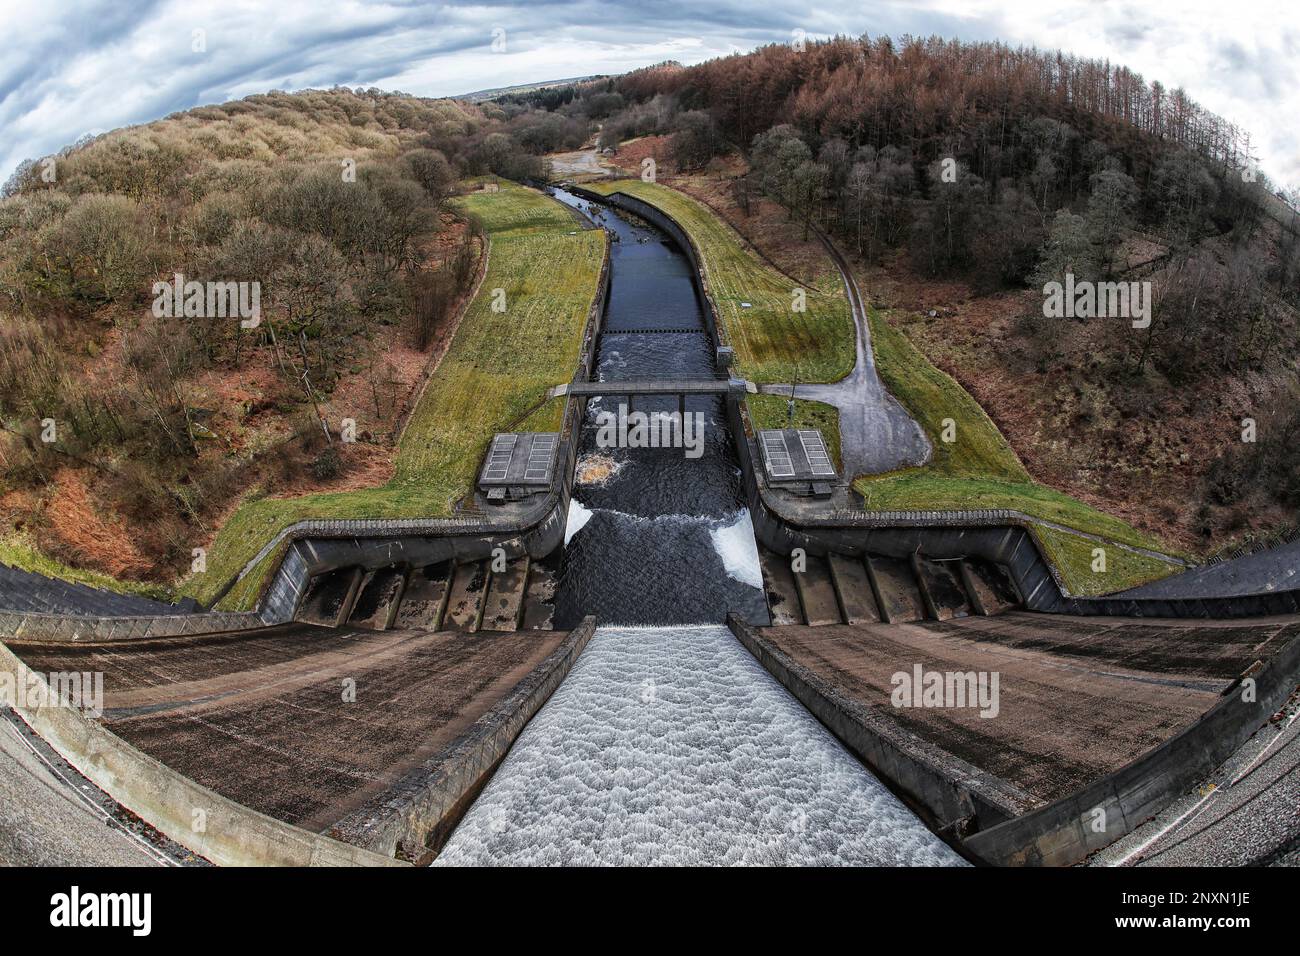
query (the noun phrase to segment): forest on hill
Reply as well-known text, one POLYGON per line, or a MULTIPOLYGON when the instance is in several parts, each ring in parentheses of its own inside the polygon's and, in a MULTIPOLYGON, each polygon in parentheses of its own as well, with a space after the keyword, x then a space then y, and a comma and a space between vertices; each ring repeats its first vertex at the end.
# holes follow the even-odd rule
POLYGON ((464 176, 493 172, 518 177, 544 172, 544 164, 519 146, 501 122, 468 105, 369 90, 261 94, 89 139, 48 158, 24 163, 4 187, 0 213, 0 560, 22 561, 35 552, 68 565, 140 580, 169 582, 189 569, 193 547, 204 545, 235 504, 247 496, 379 484, 390 474, 394 433, 441 342, 449 315, 474 281, 483 246, 475 229, 443 206, 464 176), (188 282, 248 282, 260 286, 260 324, 250 328, 228 317, 155 315, 156 282, 171 284, 178 273, 188 282), (356 443, 339 442, 342 418, 360 422, 356 443))
POLYGON ((1300 509, 1300 378, 1296 375, 1300 341, 1300 193, 1273 183, 1255 164, 1249 132, 1125 66, 1060 53, 930 38, 840 38, 804 46, 775 45, 689 67, 669 63, 606 80, 504 98, 516 110, 544 109, 566 120, 599 116, 601 146, 646 142, 669 174, 726 180, 739 216, 746 217, 754 195, 773 197, 805 228, 824 228, 868 268, 867 290, 878 302, 925 319, 907 325, 918 344, 985 404, 1038 476, 1103 507, 1120 510, 1160 489, 1145 524, 1195 552, 1294 521, 1300 509), (1045 319, 1042 289, 1069 274, 1079 281, 1150 282, 1150 321, 1141 328, 1121 319, 1045 319), (745 163, 738 174, 726 161, 738 154, 745 163))

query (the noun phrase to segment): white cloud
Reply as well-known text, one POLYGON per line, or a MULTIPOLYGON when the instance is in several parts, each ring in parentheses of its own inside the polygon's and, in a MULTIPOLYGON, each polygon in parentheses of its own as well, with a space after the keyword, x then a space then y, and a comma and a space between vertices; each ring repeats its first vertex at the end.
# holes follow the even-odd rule
POLYGON ((1300 66, 1300 18, 1289 1, 1264 0, 1227 7, 1215 0, 1191 0, 1158 8, 1118 1, 1062 0, 882 0, 867 7, 856 0, 809 5, 791 0, 711 2, 517 2, 438 5, 392 0, 346 0, 325 8, 308 0, 227 3, 157 0, 125 5, 108 0, 56 0, 52 4, 0 1, 0 141, 0 180, 23 158, 46 155, 86 134, 154 119, 173 111, 277 88, 373 85, 431 97, 566 76, 619 72, 671 58, 689 63, 788 38, 796 27, 814 36, 836 33, 930 34, 1062 48, 1082 55, 1110 57, 1172 87, 1182 85, 1198 102, 1251 130, 1265 171, 1284 182, 1300 183, 1300 66), (506 29, 506 53, 490 51, 492 28, 506 29), (207 51, 191 51, 193 30, 206 30, 207 51))

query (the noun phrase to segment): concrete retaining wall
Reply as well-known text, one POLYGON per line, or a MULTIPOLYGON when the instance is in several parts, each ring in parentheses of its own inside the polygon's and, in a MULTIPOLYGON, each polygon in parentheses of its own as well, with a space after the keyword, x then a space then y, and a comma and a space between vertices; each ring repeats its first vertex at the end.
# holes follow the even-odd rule
POLYGON ((225 613, 215 612, 178 615, 134 617, 80 617, 64 615, 0 611, 0 633, 5 639, 31 643, 51 642, 64 643, 107 642, 242 630, 267 624, 259 614, 252 612, 225 613))
MULTIPOLYGON (((311 866, 398 865, 397 861, 278 821, 234 802, 194 782, 134 748, 79 711, 59 703, 41 701, 30 707, 21 693, 7 702, 37 734, 83 775, 119 803, 180 844, 216 864, 236 866, 259 865, 311 866)), ((0 675, 6 675, 18 687, 39 686, 48 689, 44 676, 33 672, 6 646, 0 643, 0 675)))
POLYGON ((566 637, 565 641, 513 690, 451 745, 450 754, 441 754, 405 776, 403 780, 329 829, 329 835, 386 856, 395 856, 424 865, 433 859, 443 846, 466 809, 483 788, 520 733, 569 672, 595 631, 595 617, 587 617, 566 637))
POLYGON ((760 461, 754 431, 741 398, 727 397, 728 423, 734 437, 747 500, 759 543, 778 553, 787 554, 797 546, 816 556, 832 552, 860 555, 869 552, 904 558, 918 552, 935 559, 978 557, 1006 565, 1027 609, 1043 612, 1081 615, 1221 619, 1300 613, 1300 588, 1224 597, 1183 598, 1077 597, 1070 594, 1035 537, 1035 519, 1014 510, 985 510, 965 512, 864 512, 796 513, 768 490, 764 476, 756 463, 760 461))
POLYGON ((1255 701, 1244 701, 1241 681, 1234 682, 1217 704, 1187 728, 1128 765, 1065 798, 1033 812, 971 835, 964 843, 969 852, 987 862, 1002 865, 1070 865, 1114 842, 1156 814, 1219 766, 1278 710, 1300 682, 1300 638, 1295 639, 1250 675, 1254 679, 1255 701), (1097 809, 1104 811, 1105 826, 1096 829, 1097 809))

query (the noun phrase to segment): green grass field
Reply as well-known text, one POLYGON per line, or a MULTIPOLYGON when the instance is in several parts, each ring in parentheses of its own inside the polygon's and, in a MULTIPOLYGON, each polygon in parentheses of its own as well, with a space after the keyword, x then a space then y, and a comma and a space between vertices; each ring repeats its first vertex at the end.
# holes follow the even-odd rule
MULTIPOLYGON (((868 510, 938 510, 1011 509, 1129 547, 1169 553, 1161 543, 1119 519, 1033 481, 1004 437, 980 406, 956 381, 931 364, 906 336, 871 309, 869 318, 878 370, 884 383, 925 429, 935 451, 927 466, 856 479, 853 487, 863 495, 868 510), (952 442, 944 442, 946 418, 956 427, 952 442)), ((632 180, 589 184, 599 193, 623 192, 654 205, 680 223, 700 249, 710 287, 736 351, 739 372, 755 382, 834 381, 851 372, 855 350, 851 310, 837 273, 831 273, 809 292, 805 314, 790 309, 792 281, 765 264, 722 219, 701 202, 663 185, 632 180)), ((1108 547, 1106 573, 1092 572, 1092 549, 1104 545, 1091 538, 1040 525, 1041 539, 1073 594, 1098 594, 1133 586, 1169 574, 1177 566, 1121 547, 1108 547)), ((834 407, 802 400, 796 404, 796 427, 820 427, 838 464, 840 457, 838 414, 834 407)), ((785 427, 786 401, 779 396, 748 396, 747 402, 755 428, 785 427)))
POLYGON ((465 182, 470 191, 454 200, 457 207, 463 214, 479 221, 489 234, 519 234, 578 230, 581 225, 571 210, 543 193, 490 177, 480 177, 465 182), (481 187, 496 183, 498 192, 482 191, 481 187))
MULTIPOLYGON (((564 402, 545 401, 546 388, 571 379, 577 367, 586 320, 595 295, 605 243, 599 230, 582 230, 566 208, 541 194, 502 181, 499 192, 477 192, 456 200, 458 208, 481 221, 490 241, 487 273, 445 356, 431 377, 399 441, 395 476, 386 486, 368 490, 248 501, 222 528, 209 550, 207 572, 191 577, 181 590, 204 603, 210 602, 265 544, 289 524, 308 518, 434 518, 450 516, 457 501, 469 493, 491 435, 519 424, 535 430, 559 430, 564 402), (506 312, 492 311, 495 289, 504 289, 506 312)), ((252 607, 263 580, 279 559, 271 553, 219 603, 224 610, 252 607)))
POLYGON ((793 292, 801 286, 764 263, 727 223, 701 202, 668 187, 638 179, 589 184, 589 188, 607 194, 619 191, 644 201, 667 213, 687 231, 701 252, 704 271, 730 341, 735 349, 739 374, 757 383, 804 382, 834 382, 851 372, 855 359, 855 332, 850 306, 837 271, 831 270, 811 287, 805 287, 805 312, 793 310, 793 292))
MULTIPOLYGON (((955 380, 931 364, 902 331, 893 327, 873 308, 869 318, 878 371, 884 384, 925 429, 933 448, 933 459, 923 467, 855 479, 854 488, 863 496, 867 510, 942 510, 1011 509, 1120 544, 1172 554, 1163 544, 1119 519, 1032 480, 1008 443, 980 406, 955 380), (947 418, 956 426, 952 443, 942 441, 947 418)), ((1040 536, 1072 594, 1098 594, 1133 586, 1163 576, 1178 568, 1174 565, 1118 547, 1109 547, 1105 574, 1091 571, 1093 539, 1038 525, 1040 536)))

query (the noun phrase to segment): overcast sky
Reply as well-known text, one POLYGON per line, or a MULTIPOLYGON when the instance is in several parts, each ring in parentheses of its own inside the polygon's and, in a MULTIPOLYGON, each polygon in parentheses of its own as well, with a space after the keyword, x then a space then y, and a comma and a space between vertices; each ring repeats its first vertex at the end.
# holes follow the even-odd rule
POLYGON ((795 29, 814 37, 835 34, 931 34, 972 40, 993 39, 1109 58, 1173 88, 1180 85, 1200 104, 1251 129, 1264 171, 1282 183, 1300 185, 1300 4, 1293 0, 1154 0, 852 0, 843 3, 796 0, 726 2, 658 0, 531 0, 525 3, 424 4, 415 0, 346 0, 332 4, 314 0, 45 0, 0 0, 0 182, 25 158, 47 155, 85 135, 158 118, 171 112, 277 88, 373 86, 427 96, 448 96, 487 88, 595 73, 616 73, 668 59, 689 63, 790 38, 795 29), (492 51, 493 31, 504 31, 504 52, 492 51), (204 31, 205 51, 193 50, 198 30, 204 31))

